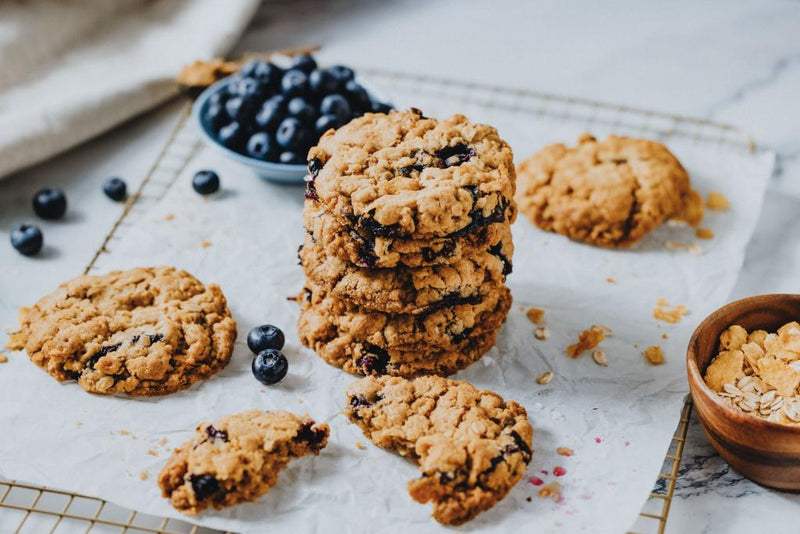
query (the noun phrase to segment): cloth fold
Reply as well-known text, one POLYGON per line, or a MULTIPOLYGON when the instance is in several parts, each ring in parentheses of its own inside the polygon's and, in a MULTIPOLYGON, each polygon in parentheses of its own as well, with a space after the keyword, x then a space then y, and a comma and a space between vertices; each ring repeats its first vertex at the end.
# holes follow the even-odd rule
POLYGON ((116 0, 24 0, 0 4, 0 167, 0 178, 57 154, 103 132, 175 95, 179 88, 173 80, 183 65, 195 59, 207 59, 224 54, 233 47, 258 7, 259 0, 116 0))

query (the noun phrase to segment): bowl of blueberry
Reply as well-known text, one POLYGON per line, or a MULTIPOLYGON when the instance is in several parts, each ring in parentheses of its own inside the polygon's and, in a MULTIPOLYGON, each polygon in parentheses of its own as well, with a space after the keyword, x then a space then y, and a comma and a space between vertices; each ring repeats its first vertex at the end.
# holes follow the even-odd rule
POLYGON ((207 88, 194 103, 193 116, 205 138, 229 157, 251 168, 260 176, 268 180, 291 183, 302 183, 306 170, 305 159, 308 151, 328 129, 334 129, 367 112, 387 112, 393 108, 367 90, 349 67, 340 64, 321 69, 311 55, 302 55, 283 62, 253 61, 245 64, 239 72, 226 78, 207 88))

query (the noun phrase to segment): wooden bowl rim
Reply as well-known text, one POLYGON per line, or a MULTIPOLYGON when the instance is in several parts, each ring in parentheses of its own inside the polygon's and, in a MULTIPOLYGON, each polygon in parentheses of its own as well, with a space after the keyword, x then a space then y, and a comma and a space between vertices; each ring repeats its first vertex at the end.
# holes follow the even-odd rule
MULTIPOLYGON (((754 309, 767 304, 768 302, 777 298, 786 298, 800 302, 800 294, 780 293, 753 296, 740 299, 727 304, 719 308, 707 316, 697 327, 690 338, 687 350, 686 364, 690 391, 693 396, 699 391, 708 399, 729 419, 733 420, 736 424, 749 425, 758 429, 785 432, 800 435, 800 424, 794 425, 783 424, 769 421, 730 406, 726 403, 707 385, 700 372, 694 348, 698 338, 709 326, 717 316, 734 308, 750 305, 748 309, 754 309)), ((701 410, 697 410, 699 416, 701 410)))

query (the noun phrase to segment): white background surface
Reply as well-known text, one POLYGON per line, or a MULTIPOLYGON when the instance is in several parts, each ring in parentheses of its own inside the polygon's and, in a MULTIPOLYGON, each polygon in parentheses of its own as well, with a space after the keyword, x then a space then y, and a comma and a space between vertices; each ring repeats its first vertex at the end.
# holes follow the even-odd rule
MULTIPOLYGON (((561 2, 467 2, 323 3, 302 1, 289 6, 263 8, 239 49, 264 49, 319 42, 326 47, 321 57, 364 65, 445 75, 461 79, 482 80, 658 109, 730 122, 752 133, 758 141, 779 151, 779 168, 732 298, 749 294, 797 290, 800 283, 796 274, 799 252, 800 198, 789 193, 800 190, 800 106, 797 95, 800 84, 800 44, 796 32, 800 18, 797 3, 707 2, 638 3, 630 2, 568 4, 561 2)), ((109 175, 121 175, 135 188, 164 138, 176 108, 169 106, 55 161, 27 171, 0 184, 0 231, 6 236, 11 225, 32 217, 28 204, 34 190, 44 185, 58 185, 66 189, 72 208, 66 222, 42 224, 48 246, 42 258, 28 260, 17 257, 9 246, 0 247, 0 313, 13 318, 15 302, 32 302, 46 289, 82 270, 121 208, 102 197, 101 184, 109 175)), ((730 493, 712 476, 725 466, 718 463, 699 479, 701 491, 687 491, 674 502, 669 529, 675 532, 732 532, 746 525, 754 506, 774 511, 776 533, 799 513, 796 497, 760 490, 739 479, 730 493), (725 510, 725 522, 715 512, 725 510)), ((685 452, 690 467, 709 454, 701 437, 685 452)), ((158 247, 158 243, 143 243, 143 247, 158 247)))

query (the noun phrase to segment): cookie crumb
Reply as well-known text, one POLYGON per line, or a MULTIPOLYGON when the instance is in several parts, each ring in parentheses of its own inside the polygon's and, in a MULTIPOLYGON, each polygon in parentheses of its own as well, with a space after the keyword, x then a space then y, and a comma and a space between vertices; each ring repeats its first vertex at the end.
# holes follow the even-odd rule
POLYGON ((360 441, 356 441, 355 443, 355 447, 360 450, 365 450, 366 448, 360 441))
POLYGON ((526 496, 526 501, 528 502, 532 502, 532 497, 528 496, 527 498, 526 496))
POLYGON ((147 471, 142 471, 139 476, 140 480, 144 481, 145 479, 146 481, 149 477, 149 475, 147 471))
POLYGON ((702 239, 712 239, 714 236, 713 230, 709 228, 698 228, 695 233, 697 238, 702 239))
POLYGON ((536 329, 534 333, 535 338, 539 340, 547 340, 549 337, 549 329, 546 327, 539 326, 541 327, 536 328, 536 329))
POLYGON ((80 421, 75 421, 75 426, 79 428, 83 426, 83 423, 80 421))
POLYGON ((654 318, 672 324, 678 323, 688 312, 687 308, 683 305, 676 306, 670 309, 668 308, 669 304, 665 299, 659 298, 656 302, 656 304, 652 314, 654 318))
POLYGON ((0 354, 0 363, 5 363, 8 361, 8 357, 4 354, 0 354))
POLYGON ((643 353, 646 358, 650 364, 654 365, 658 365, 663 364, 664 360, 664 355, 662 350, 659 345, 653 345, 646 348, 643 353))
POLYGON ((543 318, 545 314, 545 310, 538 308, 532 307, 527 310, 526 315, 529 320, 535 324, 540 325, 543 318))
POLYGON ((604 351, 598 349, 593 351, 592 356, 594 361, 597 365, 607 367, 608 363, 606 355, 604 351))
POLYGON ((123 429, 122 429, 118 431, 118 434, 124 436, 131 435, 131 432, 127 430, 123 429))
POLYGON ((158 457, 159 455, 157 451, 153 448, 152 448, 147 451, 147 454, 151 456, 158 457))
POLYGON ((668 339, 668 335, 665 331, 664 334, 663 332, 661 336, 662 338, 663 339, 668 339))
POLYGON ((567 347, 566 351, 567 355, 573 358, 578 358, 584 351, 593 349, 599 345, 604 340, 607 333, 610 333, 610 329, 598 325, 594 325, 589 329, 585 330, 579 334, 578 342, 567 347))
POLYGON ((174 215, 172 214, 168 214, 163 218, 167 221, 172 221, 174 219, 174 215))
POLYGON ((722 193, 715 191, 710 191, 706 203, 706 207, 711 210, 716 211, 726 211, 730 208, 730 204, 728 200, 722 193))
POLYGON ((163 446, 167 444, 167 438, 161 438, 157 444, 161 446, 163 446))
POLYGON ((617 283, 615 279, 611 277, 607 277, 606 280, 606 282, 611 284, 615 284, 617 283))
POLYGON ((205 240, 201 242, 201 246, 204 248, 208 248, 212 246, 212 242, 208 241, 205 240))
POLYGON ((538 494, 540 498, 549 498, 558 503, 561 499, 561 487, 560 483, 554 481, 540 489, 538 494))
POLYGON ((554 378, 554 374, 551 370, 541 374, 536 380, 537 383, 541 385, 545 385, 552 381, 553 376, 554 378))
POLYGON ((565 447, 557 447, 556 450, 557 454, 567 457, 573 456, 574 452, 571 448, 565 447))

